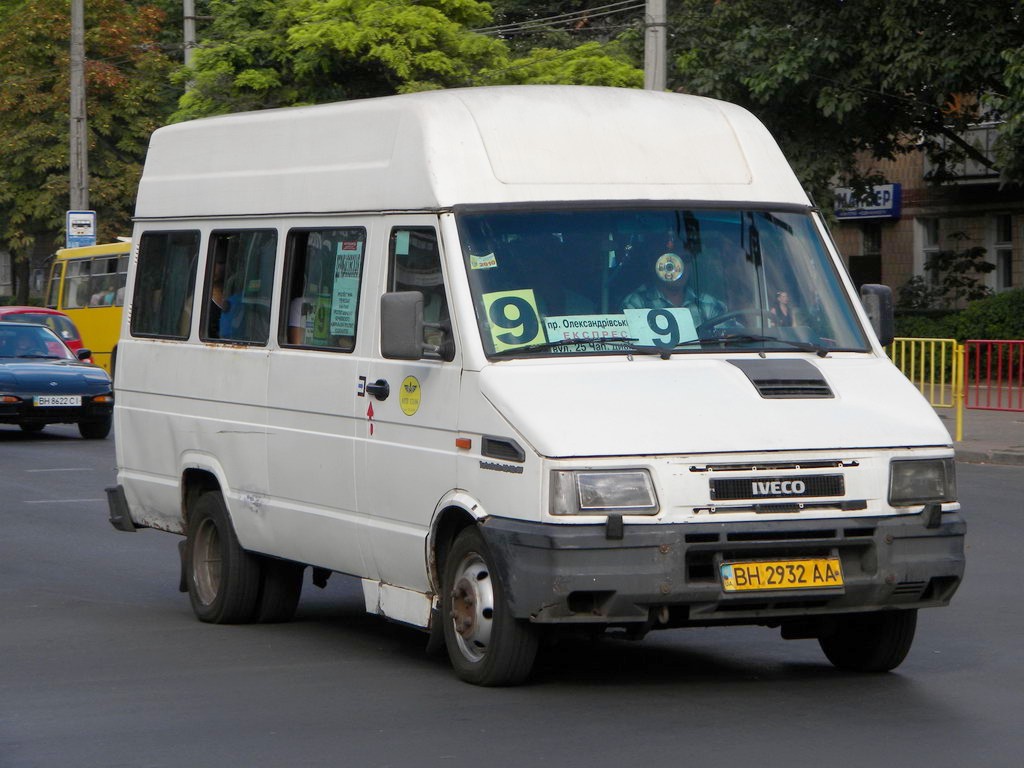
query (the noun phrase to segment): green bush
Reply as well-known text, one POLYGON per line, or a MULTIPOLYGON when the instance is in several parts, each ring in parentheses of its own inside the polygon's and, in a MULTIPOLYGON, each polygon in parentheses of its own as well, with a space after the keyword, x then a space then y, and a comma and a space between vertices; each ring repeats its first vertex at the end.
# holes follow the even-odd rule
POLYGON ((941 338, 946 339, 955 337, 957 317, 959 313, 944 311, 898 311, 895 320, 896 337, 901 338, 941 338))
POLYGON ((1024 289, 1018 289, 971 302, 966 309, 955 312, 927 311, 898 311, 896 317, 896 336, 902 338, 954 338, 962 342, 971 339, 1014 340, 1024 339, 1024 289))
POLYGON ((985 299, 973 302, 955 317, 955 337, 962 341, 970 339, 1017 340, 1024 339, 1024 289, 1017 289, 992 296, 985 299))

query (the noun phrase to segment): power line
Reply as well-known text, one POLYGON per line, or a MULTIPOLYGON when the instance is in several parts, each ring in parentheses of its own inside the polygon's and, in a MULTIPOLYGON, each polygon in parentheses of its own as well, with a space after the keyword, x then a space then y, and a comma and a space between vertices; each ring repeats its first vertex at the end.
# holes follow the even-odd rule
POLYGON ((551 27, 556 24, 564 24, 598 18, 641 9, 645 8, 645 3, 634 0, 623 0, 619 2, 583 10, 507 24, 476 28, 470 31, 490 36, 513 34, 551 27))

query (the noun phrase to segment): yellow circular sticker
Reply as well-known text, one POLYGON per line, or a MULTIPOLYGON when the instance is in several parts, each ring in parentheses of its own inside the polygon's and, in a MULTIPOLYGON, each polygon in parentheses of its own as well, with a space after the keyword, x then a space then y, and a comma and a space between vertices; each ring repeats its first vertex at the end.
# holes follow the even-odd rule
POLYGON ((413 376, 407 376, 401 384, 399 396, 399 403, 402 411, 405 415, 410 416, 414 415, 418 410, 421 402, 421 389, 420 384, 417 378, 413 376))
POLYGON ((657 260, 655 264, 655 270, 661 280, 665 282, 673 282, 677 281, 682 277, 684 269, 683 259, 675 253, 663 253, 657 260))

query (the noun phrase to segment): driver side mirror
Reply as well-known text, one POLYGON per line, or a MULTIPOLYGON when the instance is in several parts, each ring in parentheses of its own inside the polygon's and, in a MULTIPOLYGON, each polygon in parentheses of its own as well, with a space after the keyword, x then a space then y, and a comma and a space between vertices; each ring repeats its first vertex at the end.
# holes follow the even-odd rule
POLYGON ((860 291, 861 301, 871 323, 872 327, 882 346, 890 346, 895 336, 894 308, 891 288, 887 286, 878 284, 866 284, 861 286, 860 291))
POLYGON ((422 359, 424 354, 423 294, 418 291, 384 293, 381 297, 381 354, 386 358, 412 360, 422 359))

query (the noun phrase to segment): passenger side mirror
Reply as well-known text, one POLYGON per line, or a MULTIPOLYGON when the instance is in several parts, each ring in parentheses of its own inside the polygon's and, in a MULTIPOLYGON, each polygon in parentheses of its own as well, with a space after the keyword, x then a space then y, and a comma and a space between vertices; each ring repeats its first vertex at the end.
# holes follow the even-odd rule
POLYGON ((416 291, 384 293, 381 297, 381 353, 386 358, 416 360, 422 359, 425 351, 424 336, 423 307, 424 303, 423 293, 416 291))
POLYGON ((860 291, 861 301, 871 323, 872 327, 882 346, 890 346, 895 336, 894 308, 891 288, 887 286, 878 284, 866 284, 861 286, 860 291))

